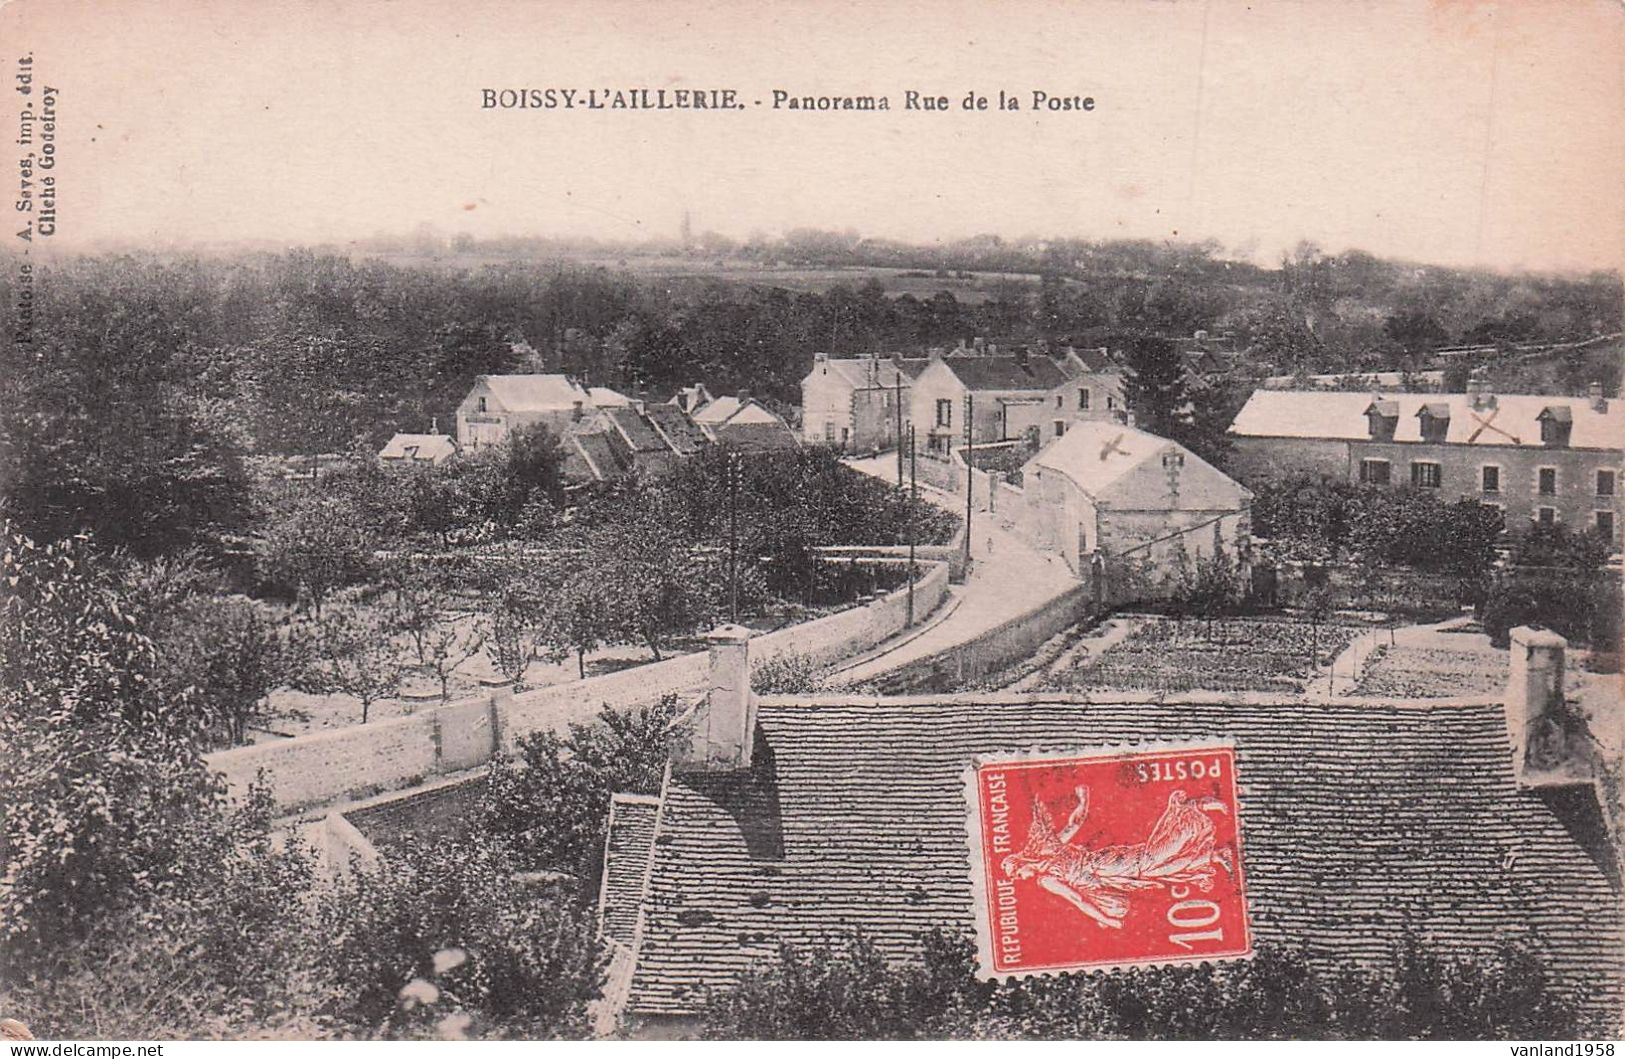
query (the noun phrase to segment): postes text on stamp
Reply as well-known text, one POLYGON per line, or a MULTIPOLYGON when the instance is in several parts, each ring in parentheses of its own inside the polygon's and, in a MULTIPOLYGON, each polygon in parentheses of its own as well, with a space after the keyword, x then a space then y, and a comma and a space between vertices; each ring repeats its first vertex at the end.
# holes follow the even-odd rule
POLYGON ((1002 755, 978 759, 967 780, 973 880, 977 893, 979 972, 986 978, 1116 966, 1187 963, 1249 957, 1252 947, 1245 896, 1234 747, 1215 742, 1057 755, 1002 755))

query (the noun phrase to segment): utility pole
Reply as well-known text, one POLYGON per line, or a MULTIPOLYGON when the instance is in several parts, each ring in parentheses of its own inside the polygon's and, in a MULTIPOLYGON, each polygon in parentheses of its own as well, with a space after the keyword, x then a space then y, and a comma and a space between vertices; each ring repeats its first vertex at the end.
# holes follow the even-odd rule
POLYGON ((965 398, 965 485, 966 497, 965 520, 965 559, 967 567, 971 559, 971 532, 973 477, 972 478, 974 445, 973 436, 973 395, 967 391, 965 398))
MULTIPOLYGON (((916 578, 915 553, 918 528, 916 523, 917 513, 917 466, 915 448, 915 424, 910 423, 908 429, 908 456, 910 472, 909 502, 906 531, 908 538, 908 566, 907 570, 908 586, 906 627, 911 627, 915 620, 914 586, 916 578)), ((899 455, 901 460, 902 446, 902 439, 899 435, 899 455)))
POLYGON ((894 365, 894 394, 897 454, 897 473, 899 490, 903 487, 904 468, 902 396, 901 377, 902 371, 894 365))

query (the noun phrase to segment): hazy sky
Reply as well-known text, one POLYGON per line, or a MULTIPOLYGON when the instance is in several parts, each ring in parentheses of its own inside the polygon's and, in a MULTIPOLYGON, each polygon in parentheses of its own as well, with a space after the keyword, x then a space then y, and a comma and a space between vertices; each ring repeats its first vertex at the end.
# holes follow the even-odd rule
POLYGON ((1534 267, 1619 267, 1625 250, 1625 8, 1610 0, 1476 2, 1134 2, 621 3, 613 0, 165 3, 14 0, 0 14, 6 62, 31 49, 39 80, 58 89, 60 246, 100 239, 336 241, 430 223, 445 233, 674 236, 686 209, 696 227, 738 236, 811 225, 923 241, 974 234, 1211 238, 1267 258, 1301 238, 1432 262, 1534 267), (482 111, 482 88, 599 88, 736 88, 747 108, 739 112, 482 111), (994 96, 1003 88, 1029 104, 1032 90, 1095 96, 1093 113, 963 112, 958 103, 969 90, 994 96), (891 112, 794 114, 769 108, 773 88, 801 94, 886 94, 891 112), (946 114, 901 110, 907 89, 950 97, 946 114))

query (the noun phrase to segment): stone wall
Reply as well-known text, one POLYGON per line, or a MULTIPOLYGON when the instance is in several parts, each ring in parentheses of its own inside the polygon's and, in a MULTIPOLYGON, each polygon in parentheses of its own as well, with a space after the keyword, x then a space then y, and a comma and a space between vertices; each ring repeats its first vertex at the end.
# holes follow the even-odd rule
MULTIPOLYGON (((538 730, 561 730, 571 722, 587 721, 603 708, 624 709, 657 701, 665 695, 690 693, 703 686, 707 668, 706 652, 697 652, 615 673, 512 695, 498 693, 426 709, 414 715, 295 738, 230 749, 207 756, 208 765, 222 774, 235 795, 261 777, 279 808, 295 811, 416 785, 427 778, 476 767, 488 761, 499 748, 511 749, 515 740, 538 730)), ((905 629, 908 591, 905 585, 870 603, 753 639, 752 656, 760 660, 789 655, 807 656, 822 666, 866 651, 905 629)), ((917 614, 929 614, 943 601, 950 576, 947 563, 931 562, 915 589, 917 614)))
POLYGON ((1090 619, 1095 612, 1087 585, 1080 585, 1036 608, 1009 620, 958 646, 906 664, 872 682, 884 695, 911 692, 943 692, 962 689, 1030 657, 1039 646, 1065 630, 1090 619))

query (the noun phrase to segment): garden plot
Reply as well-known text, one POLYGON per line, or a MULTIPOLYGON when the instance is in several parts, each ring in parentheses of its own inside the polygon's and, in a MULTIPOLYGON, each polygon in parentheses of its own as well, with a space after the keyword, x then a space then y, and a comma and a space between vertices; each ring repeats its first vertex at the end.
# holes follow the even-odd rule
POLYGON ((1379 644, 1368 657, 1360 681, 1351 694, 1358 696, 1393 698, 1440 698, 1497 694, 1505 689, 1510 676, 1505 651, 1453 650, 1402 644, 1379 644))
POLYGON ((1163 691, 1213 690, 1301 692, 1306 681, 1344 650, 1361 629, 1353 626, 1328 623, 1317 626, 1296 620, 1230 619, 1213 622, 1149 618, 1122 641, 1096 657, 1078 656, 1071 667, 1051 675, 1045 686, 1052 691, 1104 688, 1163 691))

